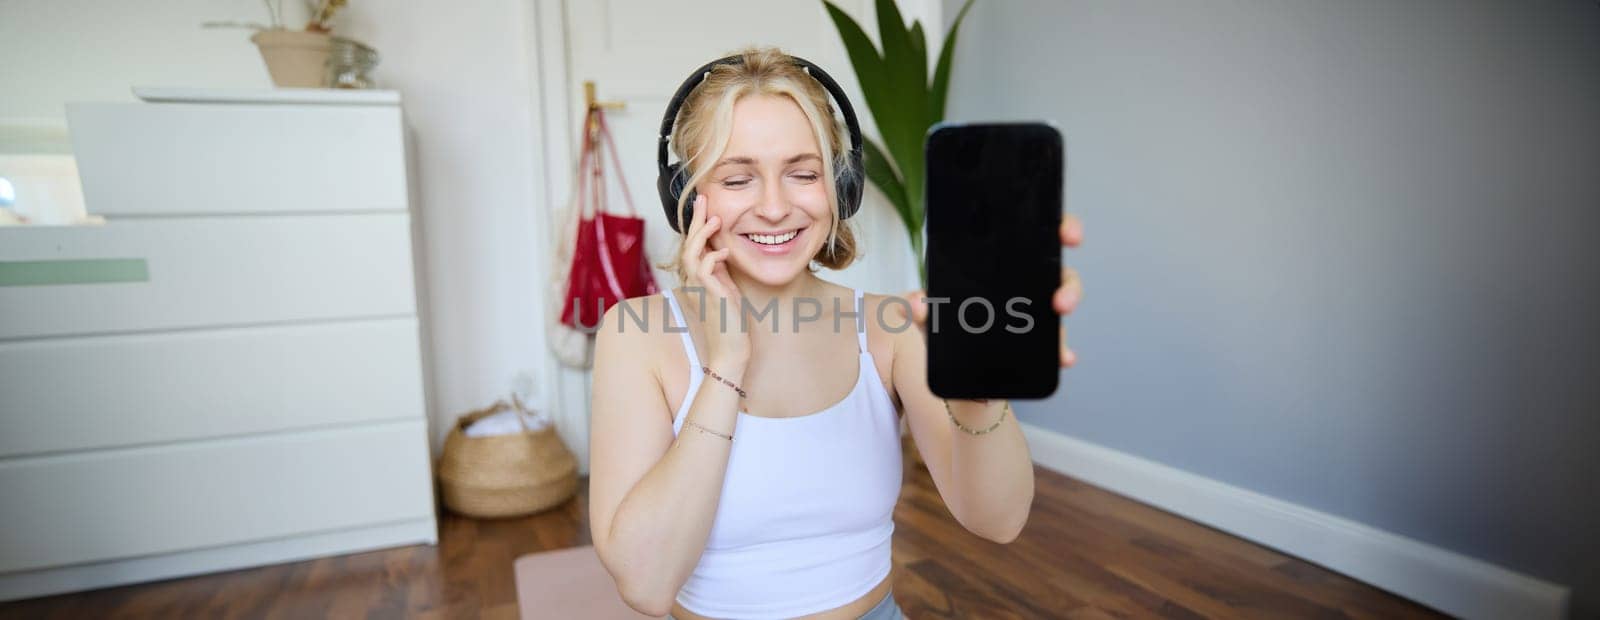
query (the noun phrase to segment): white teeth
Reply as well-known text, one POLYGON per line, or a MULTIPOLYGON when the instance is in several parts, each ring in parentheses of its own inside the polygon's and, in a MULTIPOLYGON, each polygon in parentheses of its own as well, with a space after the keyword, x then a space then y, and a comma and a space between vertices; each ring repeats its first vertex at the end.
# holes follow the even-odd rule
POLYGON ((792 231, 779 235, 747 234, 746 237, 758 243, 765 245, 778 245, 786 242, 794 238, 798 233, 798 231, 792 231))

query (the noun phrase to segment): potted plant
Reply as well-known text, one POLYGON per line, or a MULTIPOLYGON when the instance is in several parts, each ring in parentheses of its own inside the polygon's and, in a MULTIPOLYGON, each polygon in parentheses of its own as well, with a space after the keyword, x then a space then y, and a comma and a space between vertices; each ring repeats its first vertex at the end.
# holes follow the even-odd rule
POLYGON ((303 30, 291 30, 284 26, 281 0, 263 0, 268 12, 270 26, 254 22, 206 22, 204 27, 241 27, 255 30, 250 40, 257 45, 274 84, 279 87, 294 87, 313 88, 326 86, 326 67, 333 41, 329 22, 348 0, 310 0, 311 17, 303 30))
POLYGON ((837 28, 854 69, 869 110, 882 136, 883 146, 865 139, 863 161, 867 179, 887 197, 908 232, 918 268, 919 283, 926 287, 926 268, 923 254, 924 190, 924 140, 928 130, 943 119, 950 74, 950 66, 959 27, 973 0, 965 2, 945 38, 930 81, 926 38, 919 20, 907 28, 894 0, 877 0, 876 8, 881 54, 856 21, 829 1, 822 1, 837 28))

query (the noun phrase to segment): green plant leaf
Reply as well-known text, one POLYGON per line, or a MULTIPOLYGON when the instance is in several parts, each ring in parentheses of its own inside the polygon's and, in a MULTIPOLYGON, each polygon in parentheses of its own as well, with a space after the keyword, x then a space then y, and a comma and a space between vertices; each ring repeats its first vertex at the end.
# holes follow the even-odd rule
POLYGON ((898 174, 893 168, 889 159, 878 144, 870 140, 864 140, 863 164, 867 178, 884 193, 909 231, 913 229, 915 221, 904 186, 898 174))
POLYGON ((894 0, 877 0, 875 5, 881 44, 884 52, 885 63, 893 69, 897 62, 905 63, 911 55, 912 45, 910 41, 909 32, 894 0))
POLYGON ((823 3, 838 31, 857 77, 869 110, 876 120, 891 112, 887 96, 888 80, 883 58, 859 24, 845 12, 830 2, 824 0, 823 3))
POLYGON ((950 30, 943 43, 939 59, 937 63, 929 95, 929 103, 930 125, 944 119, 948 88, 951 61, 961 23, 974 1, 968 0, 964 5, 953 22, 950 30))
POLYGON ((901 175, 913 216, 919 212, 924 163, 922 148, 927 126, 928 96, 925 78, 918 78, 916 54, 902 16, 893 0, 877 0, 876 7, 880 37, 884 53, 884 63, 891 108, 887 116, 874 113, 888 153, 893 158, 901 175))
POLYGON ((926 45, 926 36, 919 20, 914 20, 909 33, 909 40, 913 49, 913 56, 916 61, 916 74, 919 81, 926 86, 928 82, 928 59, 926 45))
POLYGON ((929 127, 943 118, 956 31, 973 2, 965 2, 944 42, 931 83, 926 33, 919 20, 907 27, 894 0, 875 0, 881 54, 855 20, 828 0, 822 0, 838 31, 856 72, 863 95, 879 131, 883 144, 865 141, 864 165, 867 178, 884 192, 908 231, 922 281, 926 282, 925 260, 922 254, 921 231, 924 218, 924 143, 929 127))
POLYGON ((893 107, 887 117, 876 118, 886 146, 905 174, 910 155, 919 155, 922 137, 927 125, 925 118, 927 89, 926 78, 919 79, 916 74, 917 68, 916 53, 903 19, 894 0, 877 0, 876 7, 880 40, 883 50, 884 65, 893 107))

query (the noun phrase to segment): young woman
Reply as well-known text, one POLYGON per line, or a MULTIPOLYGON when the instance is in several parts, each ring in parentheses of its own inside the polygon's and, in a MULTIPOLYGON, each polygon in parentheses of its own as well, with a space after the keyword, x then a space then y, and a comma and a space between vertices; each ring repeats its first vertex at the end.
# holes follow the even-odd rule
MULTIPOLYGON (((997 543, 1011 542, 1028 518, 1034 483, 1027 444, 1006 402, 943 401, 931 393, 925 382, 925 344, 920 329, 906 327, 926 314, 915 293, 908 303, 847 288, 818 277, 811 264, 839 270, 854 259, 855 241, 837 209, 834 180, 850 146, 825 89, 783 53, 770 48, 741 51, 741 62, 713 68, 683 103, 669 140, 696 194, 675 266, 684 287, 613 306, 599 329, 593 380, 589 521, 596 550, 627 603, 641 613, 678 619, 739 618, 889 619, 902 617, 890 590, 892 515, 903 479, 898 420, 903 414, 943 501, 966 530, 997 543)), ((1053 305, 1063 315, 1075 307, 1082 288, 1069 268, 1053 305)), ((1068 215, 1062 230, 1063 243, 1076 247, 1082 227, 1068 215)), ((1062 366, 1072 365, 1073 355, 1062 345, 1062 366)))

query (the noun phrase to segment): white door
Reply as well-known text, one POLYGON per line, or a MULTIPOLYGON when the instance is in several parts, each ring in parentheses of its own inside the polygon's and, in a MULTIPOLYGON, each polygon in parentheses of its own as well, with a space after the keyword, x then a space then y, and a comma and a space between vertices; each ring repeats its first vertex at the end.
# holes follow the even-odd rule
MULTIPOLYGON (((876 136, 876 129, 832 20, 820 1, 762 0, 701 0, 669 3, 656 0, 539 0, 541 75, 547 181, 550 204, 564 204, 568 195, 585 106, 583 82, 595 82, 598 100, 622 102, 623 109, 606 111, 635 208, 647 222, 646 247, 653 264, 663 262, 677 250, 677 235, 667 224, 655 189, 657 132, 668 100, 689 73, 703 64, 748 45, 773 45, 822 66, 846 91, 868 136, 876 136)), ((916 287, 916 273, 906 232, 886 200, 869 185, 862 210, 852 219, 862 251, 857 262, 844 271, 823 273, 826 279, 878 293, 900 293, 916 287)), ((558 381, 557 423, 580 462, 581 471, 588 472, 588 373, 562 369, 558 381)), ((939 0, 899 0, 900 9, 907 20, 920 19, 930 35, 929 49, 940 49, 942 32, 939 0)), ((870 0, 839 0, 834 3, 855 18, 875 41, 877 37, 876 17, 870 0)), ((657 269, 657 282, 663 287, 678 285, 673 275, 657 269)), ((612 204, 618 206, 623 197, 612 191, 612 204)))

